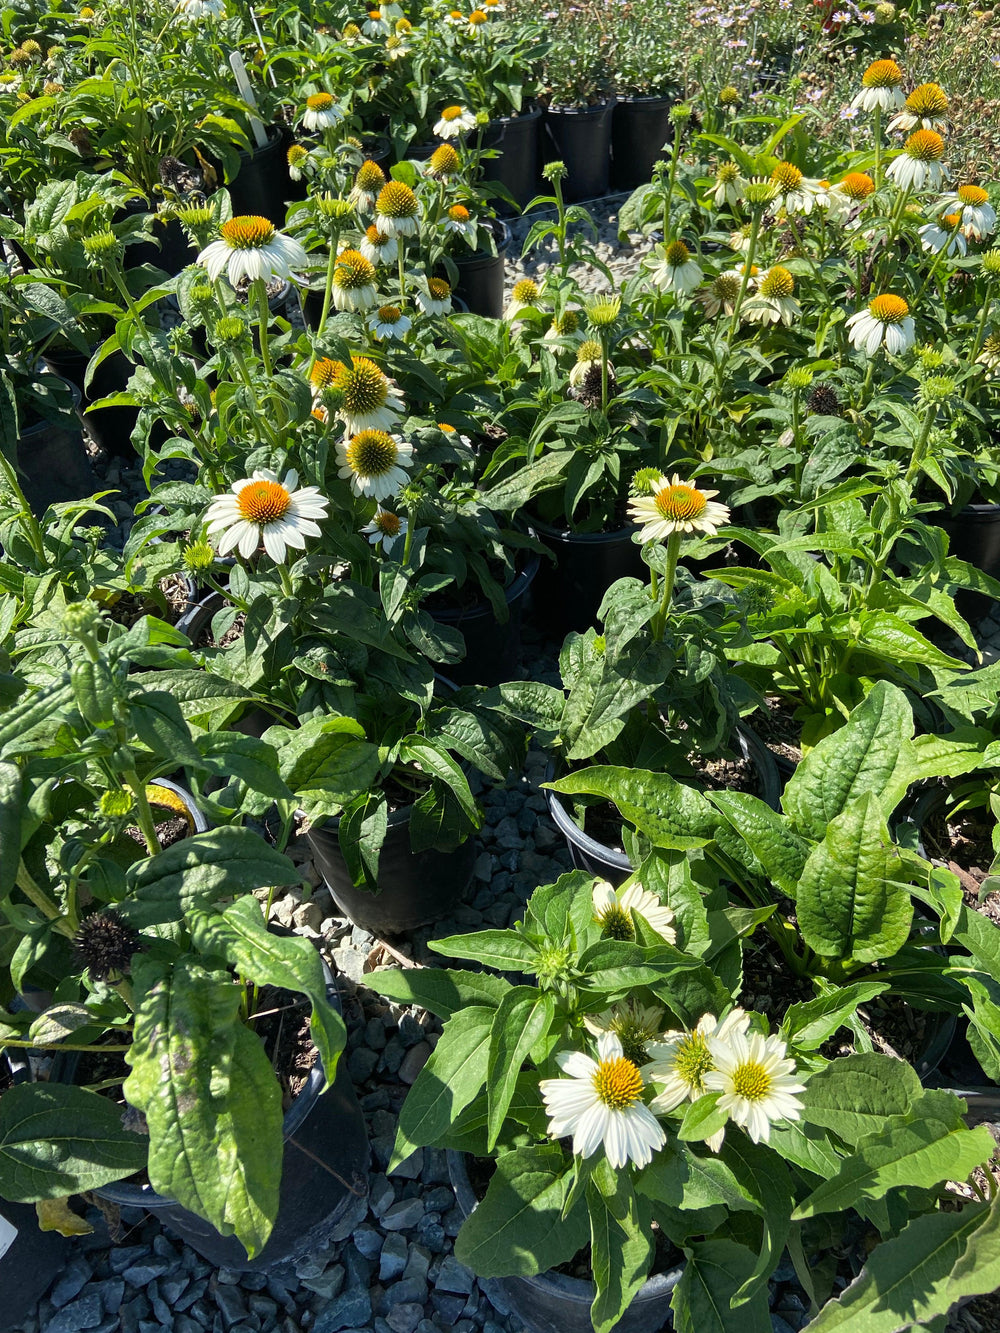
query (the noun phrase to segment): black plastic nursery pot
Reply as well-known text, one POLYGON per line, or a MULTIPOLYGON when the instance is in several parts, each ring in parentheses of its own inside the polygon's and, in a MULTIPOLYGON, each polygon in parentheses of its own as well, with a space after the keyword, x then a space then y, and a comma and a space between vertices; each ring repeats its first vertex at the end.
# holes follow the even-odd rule
MULTIPOLYGON (((591 1282, 548 1271, 531 1277, 479 1278, 479 1285, 496 1309, 504 1314, 514 1312, 529 1333, 593 1333, 590 1308, 595 1296, 595 1287, 591 1282)), ((683 1275, 683 1267, 679 1266, 669 1271, 649 1277, 611 1333, 657 1333, 671 1329, 673 1324, 669 1303, 674 1289, 683 1275)), ((447 1156, 449 1176, 463 1220, 471 1214, 478 1202, 471 1184, 464 1155, 448 1149, 447 1156)))
POLYGON ((631 539, 636 528, 631 526, 602 533, 574 533, 531 518, 531 528, 556 556, 555 563, 544 561, 532 590, 531 608, 535 623, 544 627, 549 634, 560 639, 570 630, 583 632, 595 623, 598 609, 608 588, 619 579, 626 577, 644 578, 646 570, 641 557, 641 548, 631 539))
MULTIPOLYGON (((96 492, 99 486, 88 459, 76 410, 69 410, 54 420, 40 419, 21 428, 17 443, 17 465, 21 487, 33 512, 40 516, 50 505, 84 498, 96 492)), ((78 392, 72 384, 67 383, 67 391, 72 393, 75 404, 79 404, 78 392)))
POLYGON ((491 222, 496 242, 497 254, 493 255, 486 250, 451 256, 458 270, 458 277, 454 287, 454 295, 465 304, 471 313, 492 318, 501 318, 504 308, 504 274, 505 254, 510 245, 511 235, 508 227, 502 222, 495 220, 491 222))
MULTIPOLYGON (((155 240, 136 243, 125 248, 123 263, 127 271, 147 264, 164 271, 170 276, 175 276, 196 259, 197 251, 190 243, 179 220, 154 213, 152 229, 155 240)), ((130 200, 121 212, 123 217, 136 216, 151 211, 147 199, 130 200)))
POLYGON ((239 152, 240 165, 237 174, 228 185, 234 216, 255 215, 266 217, 279 229, 285 223, 287 203, 297 197, 297 187, 289 175, 286 153, 287 149, 286 137, 278 127, 270 125, 267 129, 267 143, 263 146, 239 152))
POLYGON ((462 661, 448 666, 449 677, 458 685, 494 685, 512 678, 517 665, 520 648, 522 618, 526 597, 539 570, 540 556, 532 554, 504 592, 509 618, 503 623, 498 621, 491 605, 483 600, 465 608, 436 610, 432 612, 433 619, 439 623, 460 630, 465 641, 466 655, 462 661))
MULTIPOLYGON (((548 789, 546 795, 550 816, 565 840, 575 868, 600 876, 617 887, 635 870, 625 853, 601 843, 587 834, 574 820, 564 797, 548 789)), ((751 761, 758 776, 761 799, 774 810, 779 810, 782 784, 773 754, 752 730, 739 725, 736 731, 734 747, 742 758, 751 761)), ((551 765, 545 779, 550 782, 555 775, 555 767, 551 765)))
POLYGON ((357 925, 379 937, 397 935, 437 921, 461 900, 472 879, 476 855, 475 842, 470 838, 452 852, 430 849, 414 853, 410 844, 411 805, 391 810, 379 861, 378 886, 374 893, 354 886, 339 843, 339 816, 307 830, 307 837, 318 869, 339 909, 357 925))
POLYGON ((539 133, 542 120, 541 107, 532 107, 515 116, 493 119, 483 130, 480 145, 483 150, 496 150, 500 156, 483 161, 482 168, 485 179, 502 184, 522 210, 538 191, 539 179, 539 133))
MULTIPOLYGON (((949 553, 996 579, 1000 579, 1000 504, 974 503, 966 506, 955 515, 926 515, 924 519, 942 528, 949 536, 949 553)), ((960 612, 968 619, 974 622, 984 618, 996 604, 992 599, 982 594, 962 589, 956 596, 956 604, 960 612)))
POLYGON ((613 101, 609 100, 593 106, 583 107, 549 107, 545 113, 545 153, 547 161, 562 161, 568 170, 562 184, 564 198, 569 202, 595 198, 607 193, 609 186, 613 101))
POLYGON ((673 97, 619 97, 613 110, 611 149, 612 154, 611 183, 614 190, 630 190, 650 182, 655 164, 662 158, 665 148, 672 140, 671 108, 676 103, 673 97))
POLYGON ((113 456, 130 458, 136 454, 130 438, 138 420, 139 408, 131 406, 113 406, 86 413, 89 406, 104 397, 124 390, 134 368, 122 352, 116 351, 102 361, 95 372, 89 387, 85 388, 85 376, 91 355, 70 347, 50 348, 44 354, 45 363, 55 372, 73 384, 81 395, 87 428, 95 443, 113 456))

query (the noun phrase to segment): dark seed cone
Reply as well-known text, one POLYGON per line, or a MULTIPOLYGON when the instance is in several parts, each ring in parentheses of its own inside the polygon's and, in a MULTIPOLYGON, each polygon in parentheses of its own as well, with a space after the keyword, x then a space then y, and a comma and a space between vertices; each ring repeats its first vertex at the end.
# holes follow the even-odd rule
POLYGON ((159 173, 162 184, 179 195, 184 196, 204 189, 204 180, 200 171, 185 164, 175 157, 169 155, 162 158, 159 165, 159 173))
POLYGON ((102 981, 129 974, 132 956, 145 947, 141 936, 115 909, 111 908, 90 915, 82 921, 73 941, 79 959, 85 964, 92 979, 102 981))
POLYGON ((822 383, 815 386, 807 402, 808 410, 816 415, 839 416, 841 412, 841 407, 837 392, 830 386, 822 383))
MULTIPOLYGON (((578 391, 578 400, 589 408, 600 408, 602 404, 601 368, 599 364, 590 366, 578 391)), ((609 366, 608 379, 608 390, 609 400, 616 394, 617 382, 614 374, 609 366)))

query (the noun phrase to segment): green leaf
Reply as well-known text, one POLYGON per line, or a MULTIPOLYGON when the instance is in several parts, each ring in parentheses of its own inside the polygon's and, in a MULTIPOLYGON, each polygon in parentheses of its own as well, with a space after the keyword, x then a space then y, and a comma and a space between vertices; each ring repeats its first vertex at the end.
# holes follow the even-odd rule
POLYGON ((132 963, 136 1005, 134 1037, 128 1059, 132 1069, 123 1089, 128 1102, 145 1113, 149 1129, 149 1176, 153 1188, 210 1222, 223 1235, 236 1235, 252 1258, 266 1242, 277 1213, 282 1159, 282 1115, 280 1087, 259 1039, 238 1020, 240 993, 227 970, 208 971, 195 959, 183 957, 171 965, 142 954, 132 963))
POLYGON ((683 1142, 695 1142, 706 1141, 728 1124, 728 1112, 719 1109, 718 1104, 722 1095, 719 1091, 703 1095, 686 1107, 681 1124, 677 1132, 678 1139, 683 1142))
POLYGON ((253 895, 245 895, 232 904, 220 915, 193 910, 188 917, 193 943, 205 954, 218 954, 244 979, 305 995, 311 1003, 310 1033, 323 1064, 324 1091, 332 1085, 338 1061, 346 1043, 346 1029, 341 1015, 329 1001, 320 955, 311 940, 296 936, 275 935, 267 930, 261 905, 253 895))
POLYGON ((485 1006, 496 1008, 512 984, 506 980, 488 973, 449 969, 423 967, 377 971, 365 977, 366 985, 381 994, 400 1003, 417 1005, 445 1020, 468 1006, 485 1006))
POLYGON ((896 686, 883 681, 877 683, 863 702, 855 708, 846 724, 822 740, 804 757, 786 786, 781 803, 802 833, 820 840, 831 822, 863 794, 879 795, 899 785, 901 771, 904 775, 911 767, 908 738, 912 735, 912 714, 904 693, 896 686))
POLYGON ((782 1035, 787 1042, 801 1050, 814 1050, 841 1027, 847 1018, 851 1017, 860 1004, 866 1003, 890 988, 889 981, 867 981, 836 988, 811 1000, 790 1005, 781 1026, 782 1035))
POLYGON ((967 1204, 961 1211, 928 1213, 912 1220, 899 1235, 882 1243, 869 1256, 859 1278, 836 1300, 829 1302, 809 1326, 809 1333, 894 1333, 915 1325, 925 1326, 933 1316, 946 1313, 962 1298, 994 1292, 1000 1285, 1000 1205, 996 1198, 989 1207, 967 1204))
POLYGON ((500 1156, 485 1196, 463 1225, 455 1241, 455 1257, 480 1277, 530 1276, 571 1259, 590 1240, 587 1209, 577 1206, 570 1209, 565 1219, 561 1215, 574 1172, 562 1149, 555 1144, 521 1148, 500 1156))
POLYGON ((445 957, 468 958, 503 972, 533 972, 538 962, 538 947, 513 930, 484 930, 470 934, 450 936, 442 939, 428 941, 428 947, 445 957))
POLYGON ((878 799, 872 792, 861 795, 830 823, 824 838, 809 854, 800 880, 796 900, 797 918, 804 942, 821 956, 867 964, 894 955, 908 939, 913 912, 912 897, 900 879, 903 866, 898 852, 893 848, 878 799))
POLYGON ((252 792, 273 800, 290 800, 292 794, 277 772, 277 757, 273 747, 254 737, 230 731, 199 736, 195 743, 201 758, 201 768, 214 776, 242 781, 252 792))
POLYGON ((755 1256, 750 1250, 730 1240, 721 1239, 692 1245, 685 1250, 687 1259, 681 1279, 674 1291, 671 1303, 676 1333, 771 1333, 771 1322, 765 1287, 748 1303, 732 1308, 733 1298, 750 1277, 755 1267, 755 1256))
POLYGON ((15 764, 0 763, 0 899, 5 899, 11 892, 15 885, 21 857, 21 824, 22 814, 21 771, 15 764))
POLYGON ((154 856, 136 863, 128 871, 130 899, 120 905, 120 909, 136 927, 177 921, 189 909, 207 907, 220 900, 263 888, 282 887, 301 883, 301 875, 292 862, 250 829, 239 827, 223 827, 186 838, 154 856))
POLYGON ((773 810, 762 801, 751 795, 734 791, 710 793, 709 799, 723 814, 754 855, 767 876, 785 894, 794 900, 810 848, 809 843, 795 832, 788 818, 773 810))
POLYGON ((895 1125, 861 1144, 855 1154, 844 1161, 837 1176, 821 1185, 797 1207, 792 1216, 796 1222, 822 1213, 845 1211, 862 1201, 883 1199, 891 1189, 906 1187, 931 1188, 946 1180, 964 1181, 976 1167, 989 1160, 996 1145, 987 1127, 953 1129, 930 1115, 918 1121, 895 1125))
POLYGON ((683 1022, 693 1026, 705 1011, 720 1013, 731 1004, 731 996, 710 968, 697 958, 682 952, 665 941, 649 946, 603 938, 585 950, 578 962, 579 969, 585 976, 585 988, 607 1000, 624 998, 637 986, 647 986, 674 1011, 683 1022))
POLYGON ((730 1212, 752 1210, 755 1206, 753 1198, 735 1176, 731 1168, 715 1154, 700 1155, 685 1143, 679 1141, 673 1148, 665 1147, 638 1176, 637 1187, 643 1195, 675 1209, 696 1211, 721 1204, 730 1212))
POLYGON ((871 1053, 843 1057, 811 1075, 803 1096, 803 1118, 809 1123, 831 1130, 849 1145, 856 1146, 867 1136, 881 1132, 886 1118, 906 1115, 922 1091, 919 1079, 912 1067, 890 1057, 871 1053))
POLYGON ((146 1140, 122 1128, 120 1110, 109 1100, 85 1089, 57 1083, 36 1083, 11 1086, 0 1100, 0 1197, 16 1203, 29 1203, 66 1196, 121 1180, 146 1165, 146 1140))
MULTIPOLYGON (((370 788, 379 771, 380 763, 378 748, 366 741, 362 727, 352 719, 344 717, 312 718, 286 737, 278 750, 281 775, 290 790, 295 793, 313 822, 335 815, 359 793, 370 788)), ((264 738, 275 744, 275 729, 271 728, 264 738)))
POLYGON ((676 781, 668 775, 612 766, 596 766, 543 785, 566 795, 590 794, 614 801, 624 818, 652 840, 657 847, 687 850, 707 845, 720 821, 720 816, 702 794, 676 781))
POLYGON ((395 1145, 389 1168, 389 1173, 418 1147, 440 1145, 459 1114, 480 1093, 487 1076, 490 1036, 496 1012, 492 1007, 470 1005, 454 1014, 445 1025, 440 1040, 410 1089, 401 1108, 395 1145))
POLYGON ((647 1279, 654 1255, 654 1240, 648 1217, 637 1203, 628 1172, 616 1172, 604 1158, 597 1163, 586 1186, 591 1232, 591 1260, 596 1292, 591 1308, 591 1320, 595 1333, 612 1333, 635 1296, 647 1279))
POLYGON ((762 1222, 762 1237, 760 1253, 754 1270, 736 1293, 735 1301, 740 1304, 753 1299, 762 1289, 766 1293, 766 1282, 779 1261, 789 1234, 791 1209, 794 1201, 791 1181, 788 1170, 777 1162, 769 1148, 755 1144, 744 1134, 729 1134, 723 1146, 722 1154, 745 1190, 762 1222))
POLYGON ((453 793, 467 819, 472 823, 473 827, 478 827, 480 821, 475 800, 470 791, 467 778, 459 765, 441 747, 415 735, 404 738, 400 745, 400 758, 405 762, 414 763, 429 777, 438 779, 453 793))
POLYGON ((555 1009, 552 995, 527 986, 511 988, 504 996, 495 1013, 490 1038, 487 1085, 488 1109, 488 1147, 492 1151, 498 1139, 522 1065, 532 1047, 550 1029, 555 1009))
POLYGON ((198 769, 201 765, 201 756, 192 739, 190 729, 176 700, 168 693, 161 691, 147 691, 139 698, 132 698, 128 704, 129 720, 139 738, 156 757, 172 759, 180 764, 198 769))

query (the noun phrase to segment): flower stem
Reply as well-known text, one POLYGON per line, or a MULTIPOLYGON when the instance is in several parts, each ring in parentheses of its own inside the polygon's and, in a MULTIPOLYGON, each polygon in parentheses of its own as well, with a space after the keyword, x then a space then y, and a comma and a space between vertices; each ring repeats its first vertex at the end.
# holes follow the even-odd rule
POLYGON ((267 286, 264 279, 255 279, 253 285, 258 312, 259 334, 261 356, 266 374, 269 380, 273 373, 269 342, 269 332, 270 312, 267 295, 267 286))
POLYGON ((739 324, 741 309, 752 272, 762 217, 762 211, 755 208, 751 221, 751 229, 748 241, 748 248, 744 263, 740 289, 734 306, 733 313, 727 336, 727 353, 731 346, 732 342, 739 324))
POLYGON ((131 790, 136 804, 136 819, 150 855, 156 855, 162 850, 158 838, 154 821, 145 788, 134 769, 123 771, 122 778, 131 790))
POLYGON ((675 530, 669 536, 667 546, 667 556, 659 607, 653 622, 653 636, 655 641, 662 640, 671 603, 682 536, 680 530, 675 530))
POLYGON ((880 105, 876 104, 873 113, 873 132, 875 156, 873 174, 874 183, 877 190, 881 182, 881 172, 882 138, 881 127, 882 109, 880 105))

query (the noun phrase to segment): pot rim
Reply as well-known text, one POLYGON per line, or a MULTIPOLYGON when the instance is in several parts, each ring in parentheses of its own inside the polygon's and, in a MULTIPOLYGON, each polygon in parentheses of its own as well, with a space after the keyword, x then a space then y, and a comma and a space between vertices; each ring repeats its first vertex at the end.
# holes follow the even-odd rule
POLYGON ((632 535, 639 531, 639 525, 631 524, 604 532, 575 533, 570 529, 559 528, 532 515, 530 519, 531 527, 543 538, 570 544, 581 544, 594 545, 619 543, 625 536, 631 541, 632 535))
MULTIPOLYGON (((487 600, 477 602, 468 608, 446 608, 440 611, 429 612, 434 620, 440 623, 455 624, 478 621, 492 616, 492 606, 487 600)), ((537 573, 540 566, 541 556, 536 552, 530 552, 528 559, 504 591, 506 605, 510 606, 527 592, 537 573)))

